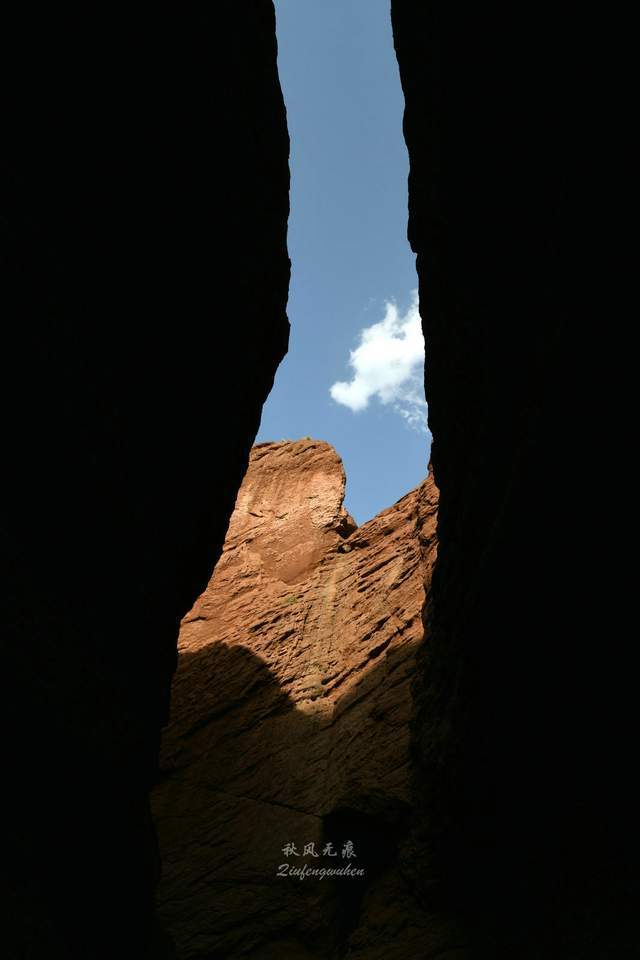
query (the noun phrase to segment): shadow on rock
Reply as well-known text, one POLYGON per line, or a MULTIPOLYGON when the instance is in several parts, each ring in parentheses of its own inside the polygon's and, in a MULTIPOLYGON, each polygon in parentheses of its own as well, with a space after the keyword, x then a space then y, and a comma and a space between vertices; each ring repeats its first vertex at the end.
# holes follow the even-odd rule
POLYGON ((392 712, 400 710, 395 722, 405 723, 413 651, 407 647, 405 657, 383 658, 333 705, 321 699, 296 706, 267 665, 246 647, 215 642, 181 656, 174 683, 171 720, 164 738, 160 779, 152 798, 162 851, 163 875, 159 890, 159 912, 178 945, 180 958, 250 956, 255 960, 341 957, 361 915, 363 900, 372 884, 392 868, 407 824, 409 807, 397 785, 398 777, 406 779, 406 745, 395 737, 392 712), (311 875, 308 870, 345 869, 347 875, 311 875), (390 729, 394 749, 386 747, 390 729), (353 843, 353 856, 349 856, 347 842, 353 843))

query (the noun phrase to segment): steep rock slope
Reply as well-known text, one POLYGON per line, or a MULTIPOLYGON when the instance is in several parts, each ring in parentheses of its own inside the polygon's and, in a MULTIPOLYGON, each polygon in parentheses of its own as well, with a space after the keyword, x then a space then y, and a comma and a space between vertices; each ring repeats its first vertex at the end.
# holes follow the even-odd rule
POLYGON ((604 229, 599 214, 611 205, 608 124, 619 95, 605 93, 609 75, 601 62, 603 20, 550 4, 452 4, 391 0, 394 37, 406 103, 404 130, 410 157, 409 238, 416 253, 427 361, 425 374, 435 479, 440 491, 439 556, 426 615, 430 633, 428 656, 418 671, 413 744, 420 763, 415 795, 422 798, 423 852, 421 899, 459 922, 456 942, 469 944, 472 957, 576 958, 632 956, 640 949, 633 905, 638 894, 637 797, 628 757, 634 752, 636 681, 624 611, 632 594, 624 568, 622 538, 635 497, 619 464, 625 415, 603 360, 609 345, 619 354, 617 334, 602 327, 617 280, 606 288, 606 307, 595 318, 613 228, 604 229))
POLYGON ((329 958, 350 940, 354 957, 412 957, 425 936, 409 918, 407 893, 395 865, 410 813, 409 737, 410 687, 416 651, 423 638, 421 612, 435 550, 436 493, 431 479, 359 529, 342 508, 345 480, 341 462, 329 444, 306 440, 256 445, 232 517, 222 556, 208 586, 182 623, 169 726, 162 740, 162 779, 152 795, 164 864, 159 894, 160 910, 179 947, 181 957, 329 958), (365 878, 276 877, 280 864, 287 861, 298 866, 362 866, 365 878), (305 844, 314 842, 317 854, 331 841, 338 857, 303 855, 305 844), (342 858, 343 844, 353 841, 356 857, 342 858), (288 842, 295 843, 299 857, 282 853, 288 842), (404 926, 402 950, 394 944, 404 926))
POLYGON ((166 717, 179 623, 208 580, 222 543, 265 398, 287 344, 288 135, 277 73, 274 12, 270 0, 224 0, 204 10, 40 9, 6 8, 2 14, 1 300, 3 328, 2 662, 7 710, 8 836, 2 864, 8 874, 0 952, 4 957, 142 958, 160 950, 151 917, 158 864, 146 793, 155 777, 160 728, 166 717))

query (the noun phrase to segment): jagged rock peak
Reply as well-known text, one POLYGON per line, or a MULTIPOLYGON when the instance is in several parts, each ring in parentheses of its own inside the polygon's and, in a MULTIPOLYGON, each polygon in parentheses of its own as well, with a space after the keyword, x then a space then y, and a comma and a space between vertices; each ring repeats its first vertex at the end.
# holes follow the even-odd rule
POLYGON ((327 550, 357 529, 357 524, 343 507, 346 480, 342 461, 331 445, 323 441, 303 439, 301 440, 258 444, 251 452, 249 468, 239 493, 226 540, 227 548, 239 540, 250 540, 253 551, 261 555, 265 568, 278 579, 291 583, 304 578, 327 550))

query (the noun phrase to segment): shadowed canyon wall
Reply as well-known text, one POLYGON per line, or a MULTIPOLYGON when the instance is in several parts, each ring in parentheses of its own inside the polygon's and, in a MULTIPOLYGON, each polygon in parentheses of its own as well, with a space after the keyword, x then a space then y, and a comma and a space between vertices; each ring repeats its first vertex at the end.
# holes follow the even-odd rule
POLYGON ((411 960, 431 937, 429 922, 414 903, 398 862, 411 814, 409 737, 410 691, 416 653, 423 640, 421 613, 435 555, 436 492, 431 478, 359 529, 342 507, 345 481, 341 460, 327 443, 311 440, 256 445, 238 498, 221 557, 209 585, 182 622, 169 725, 163 737, 160 781, 152 796, 163 862, 158 906, 184 960, 213 957, 288 960, 345 956, 367 960, 411 960), (363 877, 277 876, 282 864, 319 868, 360 867, 363 877), (355 857, 343 859, 344 843, 354 842, 355 857), (315 843, 314 852, 304 855, 307 843, 315 843), (335 852, 322 856, 327 841, 335 852), (283 852, 291 841, 297 853, 283 852))
POLYGON ((146 795, 156 775, 160 728, 166 717, 180 619, 206 585, 220 549, 274 372, 287 347, 288 134, 277 74, 274 11, 270 0, 222 1, 203 12, 194 8, 146 11, 50 8, 2 13, 2 166, 3 472, 2 556, 3 704, 8 707, 3 872, 7 877, 0 951, 6 958, 140 958, 163 949, 151 915, 159 864, 146 795))
POLYGON ((624 408, 617 408, 601 355, 608 337, 594 336, 592 302, 607 262, 599 209, 612 183, 607 177, 606 71, 591 58, 600 45, 600 21, 576 20, 574 9, 547 5, 417 3, 391 0, 394 39, 406 102, 404 129, 410 157, 409 239, 416 254, 427 359, 425 380, 433 442, 432 461, 440 496, 438 528, 439 553, 426 618, 430 638, 417 672, 413 739, 416 756, 422 866, 417 872, 422 903, 453 921, 473 958, 624 958, 637 953, 637 834, 631 765, 637 725, 627 625, 620 538, 629 506, 614 440, 624 408), (594 477, 594 460, 607 467, 594 477))
POLYGON ((267 958, 337 949, 366 960, 398 956, 581 960, 633 956, 636 951, 635 674, 622 621, 624 565, 614 529, 627 530, 622 478, 610 455, 617 411, 602 381, 598 340, 583 330, 583 311, 609 238, 592 225, 603 173, 595 168, 593 116, 604 94, 586 79, 599 44, 587 42, 571 8, 392 2, 393 29, 405 98, 405 133, 410 156, 409 240, 417 254, 434 468, 440 494, 437 567, 421 569, 414 537, 431 558, 433 537, 420 532, 415 493, 357 532, 340 510, 340 471, 329 501, 300 509, 304 549, 281 552, 242 498, 243 534, 256 537, 261 550, 237 544, 238 576, 261 576, 268 589, 254 611, 232 592, 235 616, 248 616, 245 636, 230 638, 212 616, 210 584, 264 402, 287 344, 288 133, 277 75, 273 6, 268 0, 220 0, 209 13, 61 10, 2 13, 2 700, 7 714, 2 955, 20 960, 165 957, 171 948, 152 914, 160 866, 147 796, 155 775, 182 617, 181 666, 155 803, 167 850, 160 910, 187 951, 222 949, 267 958), (291 897, 267 915, 242 901, 257 872, 277 865, 268 840, 342 839, 360 828, 363 851, 390 837, 370 884, 343 901, 337 886, 316 899, 292 882, 291 897), (409 644, 423 635, 414 619, 403 638, 390 616, 394 583, 384 581, 405 564, 426 580, 426 644, 409 644), (372 569, 371 615, 387 646, 344 601, 388 534, 394 560, 372 569), (261 846, 254 861, 238 855, 231 829, 217 847, 201 803, 204 789, 230 828, 240 815, 261 846), (337 616, 356 654, 317 643, 325 617, 337 616), (215 731, 221 753, 218 770, 193 756, 194 746, 215 731), (223 872, 211 918, 209 878, 197 877, 200 854, 223 872), (229 730, 256 761, 252 772, 239 766, 229 730), (410 751, 408 667, 416 659, 410 751), (179 817, 193 816, 204 832, 181 835, 179 817), (395 770, 384 740, 392 730, 401 756, 395 770), (228 673, 224 694, 202 678, 228 673), (424 916, 404 915, 415 893, 424 916), (179 917, 176 888, 190 890, 179 917), (260 940, 256 921, 267 920, 269 940, 260 940), (414 808, 408 827, 412 754, 414 808))

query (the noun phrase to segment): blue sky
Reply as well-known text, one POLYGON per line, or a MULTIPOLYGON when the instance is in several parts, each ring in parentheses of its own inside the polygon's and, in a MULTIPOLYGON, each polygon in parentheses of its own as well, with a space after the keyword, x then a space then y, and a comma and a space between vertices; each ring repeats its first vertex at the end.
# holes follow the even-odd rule
POLYGON ((408 157, 402 135, 403 100, 391 34, 389 0, 275 0, 279 49, 278 64, 286 104, 291 144, 291 210, 288 239, 292 276, 288 308, 291 330, 289 353, 279 368, 274 388, 264 408, 258 441, 312 437, 329 441, 343 458, 347 477, 346 506, 360 524, 392 504, 424 478, 430 453, 422 386, 422 342, 417 315, 415 259, 406 241, 408 157))

